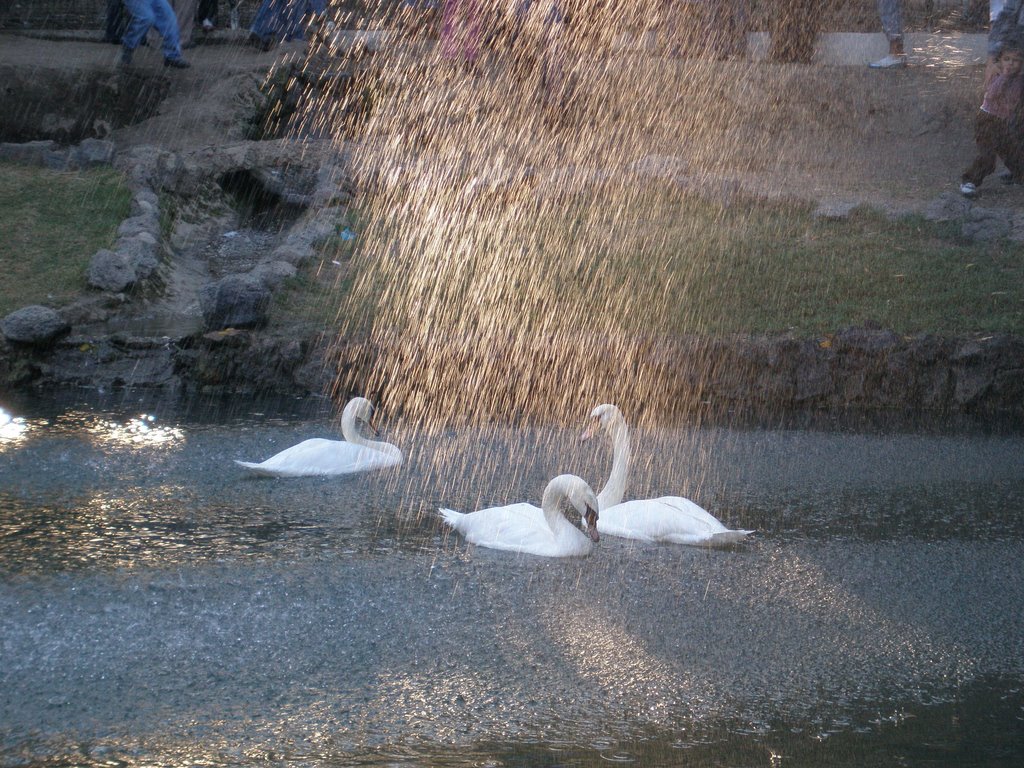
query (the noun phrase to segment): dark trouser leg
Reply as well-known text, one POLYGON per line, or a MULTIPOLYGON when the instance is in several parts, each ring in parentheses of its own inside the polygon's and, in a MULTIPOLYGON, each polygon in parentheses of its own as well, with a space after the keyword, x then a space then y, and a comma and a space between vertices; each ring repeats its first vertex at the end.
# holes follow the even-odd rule
POLYGON ((105 23, 105 30, 104 41, 110 43, 120 43, 125 31, 128 22, 127 15, 121 0, 108 0, 105 23))
POLYGON ((1016 180, 1024 179, 1024 139, 1010 127, 1009 123, 1004 123, 997 151, 1007 168, 1016 180))
POLYGON ((1005 121, 981 110, 978 115, 975 128, 975 137, 977 148, 977 154, 974 161, 963 174, 962 181, 980 185, 985 177, 991 173, 995 168, 1002 137, 1006 132, 1005 121))

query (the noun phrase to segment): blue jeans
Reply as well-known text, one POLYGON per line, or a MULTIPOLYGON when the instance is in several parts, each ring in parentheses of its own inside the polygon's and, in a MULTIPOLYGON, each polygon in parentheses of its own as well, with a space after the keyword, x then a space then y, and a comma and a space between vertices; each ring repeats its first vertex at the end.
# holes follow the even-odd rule
POLYGON ((253 20, 250 31, 265 43, 276 42, 283 40, 302 39, 308 22, 308 18, 325 13, 326 0, 264 0, 253 20))
POLYGON ((135 50, 151 27, 155 28, 162 38, 162 52, 165 59, 182 59, 177 19, 173 10, 167 0, 124 0, 125 7, 131 17, 123 38, 123 44, 126 49, 135 50))
POLYGON ((878 11, 882 23, 883 31, 890 42, 903 39, 902 8, 902 0, 878 0, 878 11))

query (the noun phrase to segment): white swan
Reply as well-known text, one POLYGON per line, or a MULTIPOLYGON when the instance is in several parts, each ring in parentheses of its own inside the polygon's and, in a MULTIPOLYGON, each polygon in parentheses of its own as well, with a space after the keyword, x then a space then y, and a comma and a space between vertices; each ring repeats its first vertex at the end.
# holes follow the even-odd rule
POLYGON ((607 483, 598 496, 599 510, 598 531, 609 535, 652 542, 667 542, 699 546, 723 546, 741 541, 753 531, 728 529, 719 520, 695 503, 683 497, 663 497, 622 502, 629 471, 630 453, 629 429, 620 411, 615 405, 601 404, 590 413, 594 422, 582 437, 587 440, 602 428, 613 443, 613 465, 607 483))
POLYGON ((541 509, 526 502, 484 509, 466 514, 443 508, 439 511, 446 523, 459 532, 471 543, 494 549, 552 557, 584 556, 590 553, 594 542, 599 540, 597 524, 598 502, 591 488, 580 478, 569 474, 562 474, 551 480, 544 491, 541 509), (562 513, 561 506, 564 501, 568 502, 586 523, 586 535, 562 513))
POLYGON ((389 443, 369 440, 363 437, 359 429, 360 422, 377 435, 369 421, 374 410, 369 401, 361 397, 355 397, 347 404, 342 414, 341 427, 345 440, 341 441, 318 438, 308 439, 277 454, 261 463, 255 463, 235 460, 236 464, 258 475, 278 477, 329 476, 347 474, 400 465, 403 461, 403 455, 396 446, 389 443))

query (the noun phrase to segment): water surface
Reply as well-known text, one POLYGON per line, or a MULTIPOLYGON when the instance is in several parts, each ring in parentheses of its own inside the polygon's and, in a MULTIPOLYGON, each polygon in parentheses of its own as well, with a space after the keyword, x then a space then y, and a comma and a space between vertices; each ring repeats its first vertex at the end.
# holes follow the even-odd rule
POLYGON ((758 530, 749 544, 726 551, 639 544, 606 536, 586 560, 550 560, 468 547, 437 524, 438 505, 462 509, 539 498, 548 477, 572 470, 600 487, 611 463, 607 445, 578 441, 582 424, 422 430, 383 415, 384 437, 402 446, 409 461, 402 470, 338 479, 261 480, 244 475, 232 459, 262 459, 302 439, 335 433, 330 407, 305 403, 164 404, 121 398, 84 404, 44 401, 3 405, 22 419, 0 439, 0 763, 13 766, 66 761, 85 764, 254 763, 469 765, 586 765, 617 761, 648 765, 1019 764, 1024 754, 1024 434, 980 423, 885 426, 822 421, 755 425, 672 425, 634 432, 635 471, 628 495, 688 494, 731 526, 758 530))

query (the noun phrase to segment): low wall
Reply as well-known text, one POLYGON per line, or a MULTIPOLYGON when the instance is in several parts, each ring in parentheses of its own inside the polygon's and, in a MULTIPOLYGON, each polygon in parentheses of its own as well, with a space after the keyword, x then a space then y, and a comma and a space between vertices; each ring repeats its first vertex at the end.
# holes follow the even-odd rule
MULTIPOLYGON (((905 35, 905 47, 909 66, 962 66, 983 64, 987 57, 987 34, 950 32, 946 33, 912 33, 905 35)), ((823 34, 819 36, 812 61, 816 64, 846 66, 864 66, 888 54, 888 41, 882 33, 843 33, 823 34)), ((766 59, 770 48, 770 35, 766 33, 750 33, 747 39, 748 57, 756 62, 766 59)))
POLYGON ((65 144, 75 144, 86 138, 106 138, 113 129, 139 122, 153 115, 167 94, 169 83, 166 77, 96 69, 59 69, 47 70, 0 65, 0 79, 5 85, 0 91, 0 143, 52 140, 65 144))

